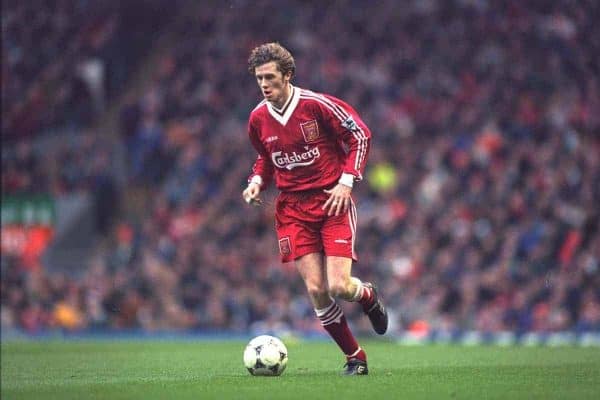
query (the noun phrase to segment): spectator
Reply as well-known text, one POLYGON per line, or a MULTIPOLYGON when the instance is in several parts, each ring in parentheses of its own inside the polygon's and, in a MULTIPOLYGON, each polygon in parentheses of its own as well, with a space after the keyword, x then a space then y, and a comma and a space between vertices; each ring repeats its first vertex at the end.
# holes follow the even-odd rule
MULTIPOLYGON (((156 75, 145 84, 143 96, 128 100, 121 116, 124 141, 129 144, 129 184, 143 183, 149 192, 149 212, 123 229, 109 229, 110 246, 103 258, 95 260, 81 280, 58 279, 42 269, 41 288, 29 289, 16 263, 3 260, 2 320, 26 330, 51 326, 47 315, 59 301, 57 294, 70 285, 79 286, 81 314, 88 316, 81 325, 152 329, 267 329, 306 332, 317 330, 294 273, 277 261, 276 242, 270 230, 272 203, 260 209, 245 209, 238 198, 253 154, 247 151, 244 121, 259 96, 244 68, 246 54, 253 45, 277 38, 299 55, 299 71, 313 71, 297 77, 299 84, 343 97, 360 110, 373 132, 373 150, 367 184, 359 185, 355 194, 361 196, 358 269, 364 278, 388 283, 382 287, 396 331, 479 329, 483 331, 547 332, 570 329, 585 331, 600 329, 599 213, 600 193, 600 92, 597 57, 600 33, 592 2, 544 4, 516 2, 410 2, 399 8, 394 1, 379 1, 366 19, 346 2, 336 2, 314 7, 290 0, 284 6, 269 10, 271 23, 264 26, 264 3, 233 2, 229 9, 192 4, 169 29, 174 45, 161 51, 156 75), (284 288, 274 299, 267 307, 264 292, 284 288), (45 293, 40 303, 32 301, 40 290, 45 293)), ((14 45, 7 49, 9 62, 20 66, 6 93, 19 93, 23 99, 11 105, 11 120, 31 123, 16 117, 47 108, 36 86, 25 91, 25 77, 35 74, 14 45)), ((82 186, 111 163, 101 163, 91 172, 86 161, 103 151, 95 146, 84 156, 74 150, 60 158, 61 191, 82 186)), ((3 189, 15 191, 33 187, 27 182, 45 180, 40 159, 19 164, 16 155, 3 160, 3 189)), ((19 6, 6 19, 15 30, 24 6, 19 6)))

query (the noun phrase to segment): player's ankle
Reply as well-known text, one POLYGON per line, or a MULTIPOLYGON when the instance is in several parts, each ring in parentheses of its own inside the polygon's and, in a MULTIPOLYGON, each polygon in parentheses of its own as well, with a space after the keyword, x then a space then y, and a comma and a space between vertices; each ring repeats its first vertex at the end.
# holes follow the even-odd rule
POLYGON ((346 355, 347 362, 348 361, 352 359, 358 359, 365 362, 367 361, 367 356, 365 351, 360 347, 354 353, 350 355, 346 355))
POLYGON ((367 286, 363 285, 362 290, 362 294, 359 300, 358 299, 359 305, 360 303, 362 307, 365 312, 369 310, 374 304, 375 302, 375 298, 374 293, 372 288, 367 286))

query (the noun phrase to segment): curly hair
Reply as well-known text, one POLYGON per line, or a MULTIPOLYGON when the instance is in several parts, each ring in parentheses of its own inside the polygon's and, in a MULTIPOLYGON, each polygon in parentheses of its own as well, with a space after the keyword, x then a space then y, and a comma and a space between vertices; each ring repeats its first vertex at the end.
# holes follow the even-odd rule
POLYGON ((293 57, 289 51, 278 43, 276 42, 272 42, 270 43, 262 44, 251 51, 248 61, 248 70, 253 76, 255 72, 255 68, 266 63, 274 61, 277 65, 278 70, 285 76, 290 71, 293 78, 295 71, 295 62, 293 57))

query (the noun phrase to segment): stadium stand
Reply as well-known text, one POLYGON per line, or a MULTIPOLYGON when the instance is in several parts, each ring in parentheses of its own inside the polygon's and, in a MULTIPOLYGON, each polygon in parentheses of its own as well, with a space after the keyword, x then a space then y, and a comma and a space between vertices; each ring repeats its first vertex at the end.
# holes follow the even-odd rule
MULTIPOLYGON (((276 191, 268 191, 266 207, 249 209, 239 197, 255 155, 246 138, 246 117, 261 97, 245 63, 250 48, 263 42, 277 40, 291 49, 297 61, 296 85, 342 97, 359 110, 374 134, 366 181, 357 186, 359 225, 357 274, 386 284, 382 287, 392 319, 391 332, 416 331, 547 332, 600 330, 600 64, 600 34, 594 2, 484 2, 459 0, 446 2, 412 1, 400 7, 393 1, 380 1, 365 19, 357 1, 319 2, 286 1, 274 8, 267 2, 234 1, 209 7, 191 2, 180 5, 176 19, 161 28, 172 40, 152 65, 135 66, 154 71, 134 96, 114 83, 106 102, 119 102, 119 138, 126 150, 126 185, 114 195, 126 202, 142 194, 135 212, 122 212, 113 219, 102 213, 98 222, 108 220, 102 242, 77 275, 45 265, 26 266, 21 258, 2 254, 2 325, 33 333, 55 328, 70 330, 108 329, 310 332, 321 331, 293 265, 280 265, 272 225, 272 201, 276 191)), ((33 12, 23 1, 3 5, 3 142, 11 140, 2 158, 2 194, 80 190, 93 192, 99 176, 110 177, 110 153, 93 134, 52 160, 32 151, 34 137, 67 124, 78 136, 93 124, 91 95, 77 81, 76 61, 87 58, 92 41, 98 49, 109 48, 128 31, 119 8, 100 13, 89 11, 82 2, 66 1, 46 10, 31 25, 18 23, 33 12), (97 16, 89 25, 77 16, 86 13, 97 16)), ((355 307, 346 309, 358 331, 369 332, 368 324, 355 307)), ((138 55, 122 59, 125 78, 131 76, 138 55)), ((120 61, 125 51, 117 46, 110 52, 120 61)))

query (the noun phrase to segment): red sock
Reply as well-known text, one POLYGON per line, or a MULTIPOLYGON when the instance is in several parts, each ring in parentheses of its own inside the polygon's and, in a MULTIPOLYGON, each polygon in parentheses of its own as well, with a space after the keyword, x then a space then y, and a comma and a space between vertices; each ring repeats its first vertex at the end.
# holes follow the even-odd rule
POLYGON ((360 347, 359 347, 357 351, 354 353, 350 355, 346 355, 346 357, 347 361, 348 361, 353 358, 357 358, 361 360, 366 362, 367 360, 366 352, 360 347))
POLYGON ((372 289, 361 284, 361 294, 359 299, 358 300, 362 307, 365 312, 367 311, 373 306, 374 302, 374 298, 373 291, 372 289))
POLYGON ((366 353, 361 349, 349 328, 347 321, 340 307, 333 301, 326 309, 316 310, 317 315, 320 320, 323 327, 335 341, 346 356, 348 358, 354 357, 366 361, 366 353))

